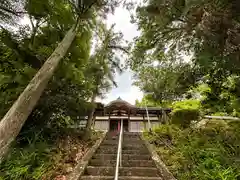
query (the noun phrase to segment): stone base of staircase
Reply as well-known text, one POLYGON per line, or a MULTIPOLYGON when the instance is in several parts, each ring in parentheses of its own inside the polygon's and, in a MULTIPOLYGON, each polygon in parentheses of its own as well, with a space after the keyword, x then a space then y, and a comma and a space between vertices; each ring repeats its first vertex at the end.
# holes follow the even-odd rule
MULTIPOLYGON (((151 155, 148 150, 143 141, 137 133, 128 133, 124 132, 123 136, 122 159, 122 167, 119 168, 119 180, 162 180, 164 179, 152 159, 151 155)), ((118 135, 114 134, 108 133, 105 138, 88 164, 83 175, 80 179, 83 180, 113 180, 115 175, 115 170, 117 154, 118 142, 118 135)))

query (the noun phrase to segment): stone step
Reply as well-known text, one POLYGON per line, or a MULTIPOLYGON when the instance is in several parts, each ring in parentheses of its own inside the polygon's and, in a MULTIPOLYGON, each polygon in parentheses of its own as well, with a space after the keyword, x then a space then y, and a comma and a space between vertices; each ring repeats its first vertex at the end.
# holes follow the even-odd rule
POLYGON ((98 148, 96 152, 96 153, 109 154, 113 154, 117 153, 117 148, 98 148))
POLYGON ((92 159, 90 160, 88 165, 91 166, 108 166, 115 167, 116 163, 116 159, 114 160, 105 160, 103 161, 99 159, 92 159))
POLYGON ((119 172, 119 176, 140 176, 155 177, 159 177, 160 175, 158 169, 155 167, 120 167, 119 172))
POLYGON ((104 140, 101 145, 118 145, 118 140, 104 140))
POLYGON ((145 151, 143 150, 147 151, 147 148, 144 146, 124 146, 123 145, 122 150, 142 150, 145 151))
POLYGON ((105 140, 118 140, 119 138, 119 136, 109 136, 105 137, 105 140))
POLYGON ((123 139, 132 139, 132 140, 136 139, 141 140, 140 136, 123 136, 123 139))
MULTIPOLYGON (((147 149, 139 148, 141 149, 136 149, 132 150, 132 149, 130 150, 122 149, 122 153, 125 154, 149 154, 149 151, 147 149)), ((99 148, 96 153, 114 154, 118 152, 116 151, 119 149, 115 148, 99 148)))
MULTIPOLYGON (((155 163, 151 160, 129 160, 127 161, 122 161, 122 166, 125 167, 155 167, 155 163)), ((108 166, 115 167, 116 164, 116 160, 104 160, 104 161, 97 159, 92 159, 91 161, 90 159, 89 165, 92 166, 108 166)))
POLYGON ((116 148, 117 150, 118 146, 117 144, 112 145, 108 144, 101 144, 98 149, 103 148, 103 149, 116 148))
MULTIPOLYGON (((142 176, 144 177, 140 176, 142 177, 138 176, 119 176, 119 178, 117 179, 122 180, 162 180, 162 178, 158 177, 146 177, 142 176)), ((82 176, 80 180, 114 180, 114 176, 82 176)))
MULTIPOLYGON (((159 173, 158 169, 154 167, 120 167, 119 170, 119 176, 140 176, 155 177, 159 177, 160 174, 159 173)), ((115 167, 99 167, 89 166, 86 168, 85 175, 102 176, 114 176, 115 174, 115 167)))
POLYGON ((155 164, 153 160, 132 160, 124 161, 123 159, 122 164, 122 166, 125 167, 155 167, 155 164))
MULTIPOLYGON (((143 145, 144 144, 142 140, 123 140, 123 144, 127 144, 138 145, 143 145)), ((104 140, 102 143, 102 145, 118 145, 119 141, 117 140, 104 140)))
POLYGON ((85 171, 84 175, 101 176, 114 176, 115 174, 115 168, 113 167, 101 167, 87 166, 87 169, 86 167, 85 171))
POLYGON ((123 162, 125 160, 152 160, 151 156, 148 154, 142 155, 128 154, 122 154, 122 158, 123 162))
POLYGON ((128 150, 124 150, 123 148, 122 153, 123 154, 133 154, 144 155, 149 154, 149 151, 146 149, 140 149, 128 150))
POLYGON ((136 144, 137 143, 143 144, 143 141, 140 139, 123 139, 123 143, 126 143, 124 144, 128 143, 132 143, 132 142, 136 144))
MULTIPOLYGON (((122 158, 123 162, 125 160, 152 160, 151 156, 149 154, 143 155, 126 154, 125 154, 122 154, 122 158)), ((117 154, 100 154, 96 153, 93 157, 92 159, 98 159, 103 161, 108 160, 116 160, 117 154)))
POLYGON ((140 137, 140 134, 123 134, 123 137, 127 137, 134 138, 140 137))
POLYGON ((124 132, 123 135, 132 136, 139 136, 140 134, 141 133, 129 132, 124 132))
POLYGON ((141 142, 142 144, 142 140, 139 138, 140 139, 136 138, 123 138, 123 142, 127 141, 128 142, 136 141, 134 142, 138 141, 136 142, 141 142))
MULTIPOLYGON (((124 132, 123 140, 122 159, 122 167, 119 168, 119 180, 162 180, 160 173, 157 168, 148 150, 143 142, 140 137, 138 133, 130 133, 124 132)), ((118 147, 119 137, 116 133, 108 133, 105 139, 95 153, 85 170, 84 175, 79 179, 86 180, 114 180, 116 162, 117 154, 118 147)))
POLYGON ((122 146, 127 147, 125 146, 129 147, 133 147, 132 148, 136 147, 137 149, 141 148, 146 147, 143 143, 138 143, 132 142, 128 143, 130 142, 123 142, 122 146))
POLYGON ((130 138, 126 137, 128 138, 124 137, 123 136, 123 141, 142 141, 142 139, 138 138, 130 138))
MULTIPOLYGON (((143 144, 138 145, 140 144, 123 144, 123 145, 122 149, 124 150, 128 150, 143 149, 147 149, 145 145, 143 144)), ((118 145, 117 144, 113 145, 109 144, 101 144, 99 148, 100 149, 115 149, 113 148, 117 149, 118 147, 118 145)))
POLYGON ((91 158, 93 159, 97 159, 102 161, 109 160, 116 160, 117 156, 117 154, 101 154, 95 153, 97 154, 93 154, 95 155, 91 158))

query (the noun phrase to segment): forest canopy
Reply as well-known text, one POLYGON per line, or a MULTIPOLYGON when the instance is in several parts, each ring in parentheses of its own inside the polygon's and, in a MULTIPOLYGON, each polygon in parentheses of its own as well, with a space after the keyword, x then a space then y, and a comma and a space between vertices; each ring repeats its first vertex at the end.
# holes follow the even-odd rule
MULTIPOLYGON (((62 149, 59 150, 59 142, 68 137, 75 138, 71 141, 76 141, 76 133, 71 127, 78 127, 85 118, 94 112, 96 98, 104 96, 112 87, 117 85, 114 79, 115 74, 122 71, 120 60, 122 53, 127 53, 127 48, 121 32, 115 31, 114 26, 109 27, 106 23, 107 15, 113 13, 116 7, 120 6, 122 1, 94 0, 40 0, 1 0, 0 5, 0 112, 1 121, 0 138, 0 163, 6 153, 5 148, 12 144, 8 158, 1 165, 0 176, 6 179, 40 179, 46 171, 50 171, 55 165, 54 155, 61 154, 62 149), (35 162, 27 162, 27 158, 35 162), (35 154, 34 160, 30 157, 35 154), (18 114, 25 114, 19 117, 18 114)), ((91 118, 89 118, 87 129, 91 131, 91 118)), ((78 136, 81 131, 76 131, 78 136)), ((48 175, 50 179, 54 177, 48 175)))
POLYGON ((240 81, 239 76, 240 61, 239 56, 240 51, 239 46, 240 28, 240 24, 239 20, 240 16, 240 2, 236 0, 229 1, 225 0, 201 0, 197 1, 193 0, 148 0, 145 5, 137 7, 137 15, 132 19, 141 31, 141 35, 135 39, 130 66, 135 71, 136 77, 136 84, 145 92, 152 93, 157 102, 166 101, 174 101, 186 98, 198 97, 206 108, 206 113, 218 112, 222 112, 233 115, 239 115, 240 96, 239 85, 240 81))

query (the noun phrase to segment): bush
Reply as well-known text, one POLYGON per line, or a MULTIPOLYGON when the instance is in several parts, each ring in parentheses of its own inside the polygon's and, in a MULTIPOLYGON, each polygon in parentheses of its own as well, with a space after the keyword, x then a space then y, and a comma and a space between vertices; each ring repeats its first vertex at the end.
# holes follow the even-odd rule
POLYGON ((184 128, 185 128, 189 127, 192 121, 195 121, 199 119, 200 113, 200 101, 196 100, 183 100, 185 101, 181 101, 174 103, 173 108, 173 110, 171 114, 172 116, 172 123, 179 125, 184 128))
POLYGON ((184 128, 185 128, 189 127, 192 121, 194 120, 198 120, 200 115, 200 114, 199 110, 193 109, 179 109, 174 111, 173 110, 172 117, 172 123, 177 124, 184 128))
POLYGON ((201 102, 199 100, 193 99, 187 99, 189 100, 178 101, 173 104, 173 109, 200 109, 201 107, 201 102))
POLYGON ((29 179, 36 180, 41 179, 41 177, 47 170, 51 163, 50 161, 51 157, 50 151, 52 146, 45 141, 41 141, 35 144, 32 144, 24 148, 14 147, 11 151, 9 156, 0 166, 0 176, 5 180, 14 180, 29 179))
POLYGON ((240 122, 229 122, 228 124, 214 123, 208 124, 207 128, 195 129, 187 128, 183 130, 178 129, 173 125, 163 125, 156 129, 154 129, 152 133, 145 134, 145 136, 151 143, 156 145, 157 151, 164 162, 177 179, 182 180, 222 180, 236 180, 240 178, 240 163, 239 159, 240 155, 240 148, 239 144, 240 134, 240 122), (167 147, 164 143, 159 143, 160 139, 164 142, 168 142, 167 147))
POLYGON ((144 132, 145 139, 146 137, 150 143, 157 145, 165 144, 167 143, 174 142, 174 138, 175 139, 179 136, 180 130, 176 125, 169 125, 163 124, 158 127, 153 129, 153 130, 150 135, 149 132, 144 132))
POLYGON ((224 112, 214 112, 216 113, 212 113, 211 116, 228 116, 228 114, 224 112))

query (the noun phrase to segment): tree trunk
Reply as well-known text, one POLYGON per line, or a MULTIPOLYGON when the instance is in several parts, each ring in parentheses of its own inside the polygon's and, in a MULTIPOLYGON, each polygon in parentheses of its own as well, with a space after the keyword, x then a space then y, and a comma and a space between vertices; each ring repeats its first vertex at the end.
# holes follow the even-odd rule
POLYGON ((11 143, 16 137, 20 131, 26 120, 30 114, 37 103, 42 93, 47 85, 59 63, 60 60, 64 57, 76 35, 76 27, 74 26, 67 32, 64 38, 58 46, 40 69, 33 78, 12 106, 0 122, 0 164, 3 159, 9 148, 11 143))
MULTIPOLYGON (((91 129, 93 118, 93 117, 95 110, 95 106, 92 107, 94 108, 92 108, 90 113, 88 117, 86 128, 84 137, 86 138, 84 139, 88 139, 91 135, 91 129)), ((97 96, 97 95, 98 94, 94 93, 91 100, 91 104, 94 105, 95 100, 97 96)))

